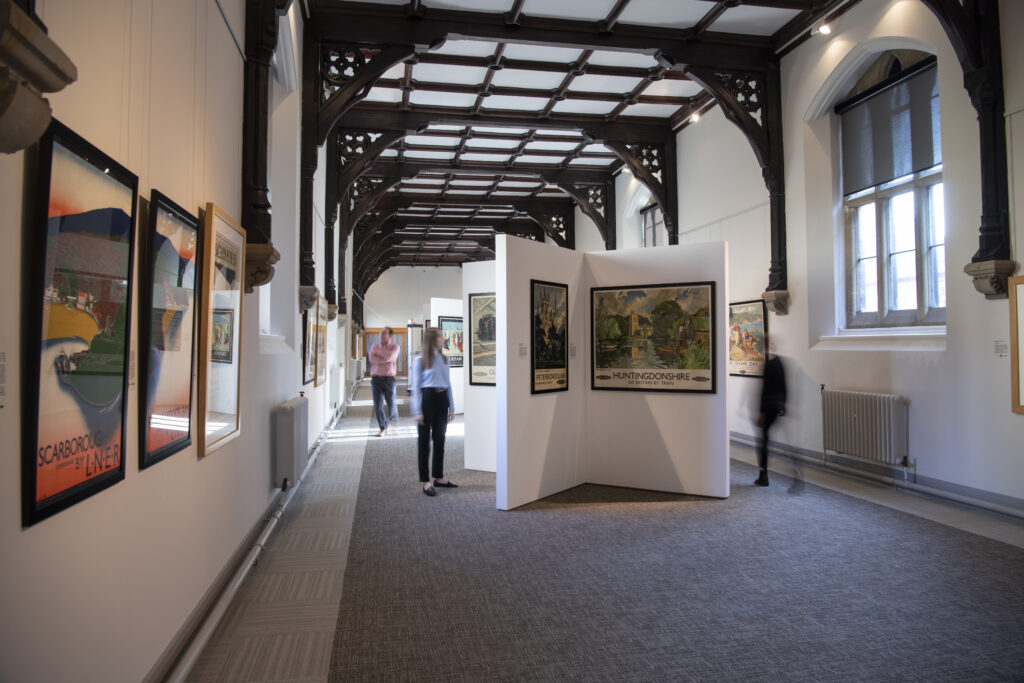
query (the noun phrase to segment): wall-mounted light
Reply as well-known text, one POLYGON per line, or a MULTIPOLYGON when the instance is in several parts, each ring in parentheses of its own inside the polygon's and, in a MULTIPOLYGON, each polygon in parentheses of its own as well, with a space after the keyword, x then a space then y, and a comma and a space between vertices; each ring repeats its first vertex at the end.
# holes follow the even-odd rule
POLYGON ((829 35, 832 31, 831 26, 824 20, 823 20, 813 26, 810 32, 811 37, 812 36, 820 34, 825 35, 829 35))
POLYGON ((699 112, 694 112, 689 118, 690 122, 692 123, 696 123, 700 120, 700 116, 699 112))

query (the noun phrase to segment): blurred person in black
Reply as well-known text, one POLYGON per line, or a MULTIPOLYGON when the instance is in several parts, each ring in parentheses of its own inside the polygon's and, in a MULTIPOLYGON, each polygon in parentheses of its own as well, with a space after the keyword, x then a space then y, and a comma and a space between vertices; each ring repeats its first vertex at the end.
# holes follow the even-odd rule
MULTIPOLYGON (((778 355, 771 353, 766 356, 758 422, 762 432, 762 438, 758 453, 759 476, 753 484, 765 487, 769 486, 768 471, 768 455, 769 433, 777 418, 784 415, 787 398, 787 390, 784 364, 778 355)), ((802 487, 802 476, 794 461, 789 459, 795 471, 795 481, 789 492, 798 493, 802 487)))

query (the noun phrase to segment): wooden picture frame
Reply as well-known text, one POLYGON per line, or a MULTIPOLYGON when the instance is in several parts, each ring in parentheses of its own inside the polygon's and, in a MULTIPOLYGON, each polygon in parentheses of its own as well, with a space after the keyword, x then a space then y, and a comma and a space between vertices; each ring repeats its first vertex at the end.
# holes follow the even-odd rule
POLYGON ((1024 356, 1024 276, 1016 276, 1008 278, 1008 283, 1010 310, 1010 349, 1011 371, 1011 408, 1014 413, 1024 414, 1024 356))
POLYGON ((531 394, 567 391, 569 387, 568 358, 568 285, 530 279, 530 342, 531 394))
POLYGON ((205 457, 240 435, 241 340, 246 234, 244 229, 213 203, 207 203, 203 218, 201 273, 201 309, 198 348, 199 385, 197 410, 198 456, 205 457), (228 347, 224 347, 226 335, 228 347))
POLYGON ((194 361, 200 233, 198 219, 158 191, 153 190, 150 197, 148 224, 142 251, 140 299, 139 388, 139 469, 145 469, 192 444, 192 422, 194 361))
POLYGON ((303 355, 302 369, 303 373, 303 385, 313 382, 316 376, 316 331, 317 327, 316 310, 316 303, 303 313, 303 339, 302 343, 303 355))
POLYGON ((448 362, 450 368, 463 368, 464 348, 464 326, 462 317, 450 316, 437 316, 437 328, 441 331, 442 341, 442 353, 448 362))
POLYGON ((327 337, 328 307, 327 300, 322 296, 318 295, 316 309, 316 366, 314 387, 318 387, 322 385, 326 382, 327 374, 327 337))
POLYGON ((488 293, 472 293, 468 294, 469 308, 469 381, 470 385, 489 386, 496 386, 496 299, 494 291, 488 293))
POLYGON ((591 388, 597 390, 716 393, 716 371, 715 282, 699 282, 591 288, 591 388))
POLYGON ((767 305, 763 299, 730 303, 729 307, 727 368, 730 376, 756 377, 761 379, 764 375, 768 338, 767 317, 767 305))
POLYGON ((28 527, 124 479, 130 355, 131 303, 138 177, 55 119, 35 147, 39 154, 26 153, 36 182, 34 204, 25 239, 26 259, 23 314, 21 330, 23 355, 22 386, 22 525, 28 527))

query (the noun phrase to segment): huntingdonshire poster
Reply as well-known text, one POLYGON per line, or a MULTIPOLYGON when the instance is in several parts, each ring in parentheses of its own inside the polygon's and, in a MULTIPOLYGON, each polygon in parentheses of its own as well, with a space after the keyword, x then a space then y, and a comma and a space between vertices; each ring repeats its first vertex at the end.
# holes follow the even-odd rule
POLYGON ((622 287, 592 288, 592 389, 715 393, 714 281, 622 287))

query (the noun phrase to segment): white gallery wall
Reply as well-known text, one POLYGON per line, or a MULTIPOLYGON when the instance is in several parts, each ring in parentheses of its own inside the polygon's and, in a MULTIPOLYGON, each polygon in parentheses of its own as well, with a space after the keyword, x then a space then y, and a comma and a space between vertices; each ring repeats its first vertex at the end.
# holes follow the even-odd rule
POLYGON ((496 472, 496 399, 497 387, 493 385, 475 385, 470 383, 470 349, 472 334, 469 294, 495 293, 495 261, 465 263, 462 267, 463 291, 463 304, 466 346, 464 382, 463 389, 465 396, 463 415, 465 427, 464 444, 464 466, 468 469, 496 472))
POLYGON ((421 323, 430 315, 430 298, 435 297, 461 300, 462 286, 462 273, 459 267, 395 267, 387 270, 367 289, 364 305, 364 324, 366 328, 378 328, 387 325, 394 327, 404 327, 409 321, 421 323))
MULTIPOLYGON (((726 292, 727 251, 725 243, 627 250, 586 254, 501 235, 496 237, 497 353, 496 506, 507 510, 584 483, 593 483, 717 497, 729 495, 724 323, 726 292), (591 390, 590 287, 634 286, 707 281, 715 282, 715 393, 605 391, 591 390), (557 283, 568 286, 568 391, 531 394, 531 279, 557 283)), ((467 422, 467 433, 474 427, 467 422)))
MULTIPOLYGON (((962 270, 978 247, 980 212, 978 119, 963 86, 963 72, 934 14, 922 2, 906 0, 865 0, 836 19, 832 36, 815 36, 782 59, 788 276, 791 299, 789 315, 769 314, 769 340, 787 360, 791 404, 771 437, 800 452, 822 453, 820 386, 898 393, 910 398, 910 453, 918 483, 945 492, 1024 512, 1024 461, 1020 457, 1024 418, 1009 411, 1009 358, 996 352, 997 342, 1008 340, 1009 315, 1007 299, 985 300, 962 270), (944 336, 852 338, 837 334, 837 315, 843 284, 837 253, 842 237, 834 116, 830 110, 852 83, 853 69, 877 51, 907 46, 935 53, 938 59, 946 213, 947 324, 944 336)), ((756 298, 767 284, 770 253, 766 189, 747 139, 716 110, 678 135, 681 242, 723 238, 731 244, 730 290, 732 301, 756 298)), ((1019 2, 1000 2, 1008 125, 1012 212, 1014 259, 1021 263, 1022 233, 1020 218, 1024 135, 1018 134, 1024 100, 1024 62, 1017 34, 1024 26, 1024 10, 1019 2)), ((761 388, 748 378, 729 377, 732 428, 740 435, 757 436, 749 405, 761 388)))
MULTIPOLYGON (((298 275, 289 262, 297 253, 297 203, 287 197, 297 187, 298 165, 282 155, 271 174, 272 194, 282 200, 274 206, 273 241, 283 255, 274 281, 291 294, 272 298, 265 287, 243 297, 241 436, 200 461, 194 445, 143 471, 138 470, 138 377, 129 376, 124 480, 29 528, 21 528, 21 413, 35 408, 20 405, 21 367, 31 367, 35 359, 22 357, 16 323, 0 333, 0 431, 8 442, 0 467, 0 610, 4 615, 0 648, 0 681, 139 681, 149 674, 274 500, 278 490, 271 479, 270 412, 274 405, 298 395, 301 383, 295 309, 298 275)), ((195 215, 210 201, 237 221, 241 218, 241 141, 243 59, 232 36, 244 36, 244 1, 185 3, 127 0, 117 3, 84 3, 71 0, 44 0, 36 6, 50 36, 75 63, 79 79, 60 93, 48 95, 55 117, 137 175, 141 200, 156 188, 195 215)), ((29 300, 21 259, 25 152, 0 156, 0 229, 5 247, 0 253, 0 315, 18 322, 23 298, 29 300)), ((297 93, 277 93, 272 145, 298 146, 297 93)), ((138 275, 133 288, 131 352, 138 356, 138 275)))

